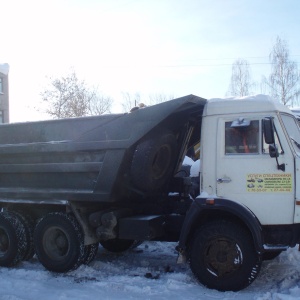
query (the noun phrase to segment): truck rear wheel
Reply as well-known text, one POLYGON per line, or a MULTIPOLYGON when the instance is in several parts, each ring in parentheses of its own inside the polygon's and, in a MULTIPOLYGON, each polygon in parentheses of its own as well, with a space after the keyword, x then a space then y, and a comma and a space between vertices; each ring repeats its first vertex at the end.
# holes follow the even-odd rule
POLYGON ((78 268, 83 261, 84 255, 85 253, 84 238, 82 230, 76 219, 72 215, 63 213, 49 213, 39 221, 35 229, 34 236, 34 240, 35 250, 38 258, 45 268, 50 271, 59 272, 66 272, 78 268))
POLYGON ((24 258, 23 256, 22 260, 30 260, 34 255, 34 245, 33 240, 34 226, 34 222, 32 218, 30 216, 26 215, 27 216, 22 215, 19 211, 15 212, 16 211, 12 212, 17 215, 22 223, 24 227, 25 232, 25 236, 27 244, 27 245, 26 249, 24 253, 24 258))
POLYGON ((8 267, 16 265, 19 262, 24 258, 27 247, 27 240, 25 234, 25 229, 23 224, 19 216, 11 212, 0 212, 0 266, 8 267))
POLYGON ((133 158, 131 166, 131 176, 133 184, 138 188, 144 191, 148 191, 160 189, 167 181, 174 165, 174 160, 177 150, 177 141, 175 135, 171 132, 167 130, 162 130, 160 131, 156 131, 146 139, 142 141, 137 145, 133 158))
POLYGON ((190 252, 190 263, 192 271, 200 282, 209 288, 216 289, 222 291, 238 291, 250 285, 255 279, 260 271, 261 263, 261 257, 255 250, 251 236, 246 230, 238 225, 228 221, 215 221, 207 224, 198 229, 195 234, 191 243, 190 252))
POLYGON ((87 245, 85 246, 83 262, 83 264, 87 265, 91 263, 95 258, 98 252, 99 244, 97 243, 93 243, 95 244, 87 245))

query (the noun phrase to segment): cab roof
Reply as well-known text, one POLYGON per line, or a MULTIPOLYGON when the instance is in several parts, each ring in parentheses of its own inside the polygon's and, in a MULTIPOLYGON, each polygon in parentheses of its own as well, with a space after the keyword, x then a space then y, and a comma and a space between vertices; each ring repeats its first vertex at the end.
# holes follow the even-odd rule
POLYGON ((274 100, 270 97, 266 95, 256 95, 254 96, 250 96, 238 98, 215 98, 208 100, 206 108, 204 112, 204 115, 231 114, 240 113, 265 112, 278 111, 287 113, 291 114, 290 109, 286 106, 274 100))

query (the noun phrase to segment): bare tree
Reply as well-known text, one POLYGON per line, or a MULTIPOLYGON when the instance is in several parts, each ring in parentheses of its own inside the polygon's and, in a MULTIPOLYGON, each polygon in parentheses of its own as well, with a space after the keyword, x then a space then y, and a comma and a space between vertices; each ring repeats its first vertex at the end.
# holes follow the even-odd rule
POLYGON ((253 83, 251 81, 250 71, 250 67, 247 61, 247 60, 242 59, 238 59, 233 63, 232 68, 231 82, 227 94, 229 96, 240 96, 240 97, 248 95, 251 93, 251 88, 253 87, 253 83))
POLYGON ((149 101, 142 101, 141 96, 139 93, 135 93, 135 95, 131 95, 127 92, 128 93, 123 93, 123 100, 122 107, 124 112, 128 112, 132 110, 132 109, 145 107, 149 105, 149 106, 161 103, 175 98, 173 94, 167 95, 162 93, 150 94, 149 97, 149 101))
POLYGON ((161 93, 155 93, 157 94, 153 94, 149 95, 149 105, 159 104, 160 103, 165 102, 169 100, 171 100, 175 98, 174 95, 168 95, 161 93))
POLYGON ((271 64, 271 73, 268 79, 264 76, 263 78, 269 90, 271 96, 275 99, 281 101, 285 105, 289 105, 293 106, 297 100, 300 94, 300 74, 298 70, 298 67, 296 62, 290 60, 289 55, 289 51, 288 47, 287 42, 283 40, 278 36, 269 57, 271 64))
POLYGON ((62 118, 80 116, 85 115, 88 109, 88 104, 90 95, 87 95, 87 91, 85 85, 83 81, 79 81, 75 72, 74 71, 66 77, 51 79, 50 87, 41 93, 43 101, 47 102, 47 106, 46 113, 55 118, 62 118))
POLYGON ((83 80, 79 80, 74 70, 69 75, 60 78, 50 79, 51 80, 49 88, 40 93, 43 101, 47 103, 46 113, 55 118, 62 118, 86 116, 86 115, 103 113, 109 110, 113 100, 105 98, 106 97, 101 98, 95 89, 89 89, 83 80))
POLYGON ((89 114, 92 115, 100 115, 106 113, 110 113, 111 107, 113 103, 113 99, 111 97, 102 95, 97 92, 92 93, 94 94, 90 101, 89 106, 89 114))
POLYGON ((139 93, 135 93, 134 97, 127 92, 123 92, 123 101, 122 106, 123 112, 128 112, 133 108, 138 106, 138 105, 141 101, 141 97, 139 93))

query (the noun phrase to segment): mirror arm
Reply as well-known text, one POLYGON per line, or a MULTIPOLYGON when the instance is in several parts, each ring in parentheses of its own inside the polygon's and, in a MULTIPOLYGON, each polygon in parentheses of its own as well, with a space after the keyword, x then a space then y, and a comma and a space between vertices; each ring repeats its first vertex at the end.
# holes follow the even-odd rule
POLYGON ((277 168, 279 170, 283 170, 281 171, 285 172, 285 164, 284 163, 280 164, 279 165, 278 159, 276 156, 277 168))

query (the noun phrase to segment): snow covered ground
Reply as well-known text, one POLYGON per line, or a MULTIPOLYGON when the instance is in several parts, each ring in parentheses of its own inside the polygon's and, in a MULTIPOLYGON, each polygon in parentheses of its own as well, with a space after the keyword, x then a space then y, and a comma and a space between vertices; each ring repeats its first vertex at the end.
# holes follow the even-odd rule
POLYGON ((236 292, 219 292, 215 290, 210 290, 200 285, 193 276, 188 265, 176 265, 177 254, 174 250, 176 243, 145 242, 138 247, 121 254, 112 254, 100 247, 96 259, 88 266, 82 266, 77 270, 64 274, 55 274, 45 270, 35 257, 27 262, 23 262, 15 268, 0 268, 0 300, 27 300, 41 299, 45 300, 54 299, 58 300, 73 299, 167 299, 195 299, 202 300, 212 299, 275 300, 300 299, 300 254, 296 248, 290 249, 271 261, 263 262, 261 273, 251 286, 242 291, 236 292))

